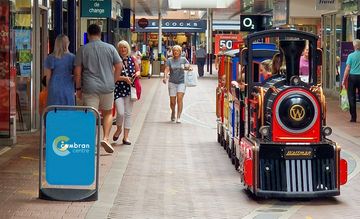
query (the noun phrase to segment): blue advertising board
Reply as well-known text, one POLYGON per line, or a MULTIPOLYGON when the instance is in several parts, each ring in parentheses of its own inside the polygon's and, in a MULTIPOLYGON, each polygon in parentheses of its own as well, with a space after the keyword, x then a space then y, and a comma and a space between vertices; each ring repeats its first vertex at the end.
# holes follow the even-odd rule
POLYGON ((87 111, 54 110, 47 113, 46 120, 46 134, 45 173, 48 184, 53 185, 64 185, 87 186, 93 184, 95 180, 95 171, 96 123, 96 117, 94 113, 87 111))

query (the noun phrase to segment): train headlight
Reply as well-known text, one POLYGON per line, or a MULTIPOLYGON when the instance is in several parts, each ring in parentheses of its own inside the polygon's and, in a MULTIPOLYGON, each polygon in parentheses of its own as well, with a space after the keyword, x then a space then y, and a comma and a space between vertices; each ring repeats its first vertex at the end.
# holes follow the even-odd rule
POLYGON ((261 127, 260 127, 259 132, 263 137, 264 135, 264 137, 269 135, 270 133, 270 127, 268 126, 263 126, 261 127))
POLYGON ((329 127, 324 127, 322 131, 322 133, 325 135, 323 136, 328 136, 332 134, 332 129, 329 127))
POLYGON ((296 76, 292 76, 294 77, 291 77, 290 81, 292 85, 297 86, 299 85, 301 81, 300 77, 296 76))

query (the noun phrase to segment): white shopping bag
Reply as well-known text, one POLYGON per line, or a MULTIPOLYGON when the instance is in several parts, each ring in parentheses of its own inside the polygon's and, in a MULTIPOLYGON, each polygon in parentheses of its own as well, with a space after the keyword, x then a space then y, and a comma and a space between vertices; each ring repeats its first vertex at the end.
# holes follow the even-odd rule
POLYGON ((186 72, 185 73, 185 86, 188 87, 195 87, 197 85, 198 79, 198 74, 192 71, 188 71, 186 72))

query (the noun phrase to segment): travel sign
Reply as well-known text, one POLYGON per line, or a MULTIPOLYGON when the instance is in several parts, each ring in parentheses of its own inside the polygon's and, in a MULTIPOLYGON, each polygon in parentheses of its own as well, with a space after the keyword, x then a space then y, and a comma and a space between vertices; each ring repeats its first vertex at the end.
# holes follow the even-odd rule
POLYGON ((81 3, 81 17, 85 17, 104 18, 111 18, 112 6, 112 0, 82 0, 81 3))

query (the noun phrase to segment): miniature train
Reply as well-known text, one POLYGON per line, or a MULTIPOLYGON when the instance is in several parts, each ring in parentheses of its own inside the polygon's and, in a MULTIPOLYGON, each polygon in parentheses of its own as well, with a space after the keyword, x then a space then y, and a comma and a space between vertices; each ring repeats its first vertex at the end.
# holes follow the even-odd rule
POLYGON ((257 196, 262 197, 317 197, 336 196, 340 194, 340 186, 347 182, 347 162, 340 157, 340 146, 335 142, 327 138, 332 132, 331 128, 326 125, 326 103, 320 81, 321 50, 317 49, 317 36, 310 33, 293 30, 267 30, 248 35, 245 41, 245 48, 221 57, 216 98, 217 106, 216 114, 218 119, 217 136, 218 141, 226 150, 240 176, 242 182, 247 189, 257 196), (267 78, 261 77, 259 71, 262 60, 272 59, 275 54, 285 58, 286 68, 267 78), (304 48, 308 48, 308 74, 305 79, 299 75, 299 62, 304 48), (276 43, 258 43, 272 40, 276 43))

